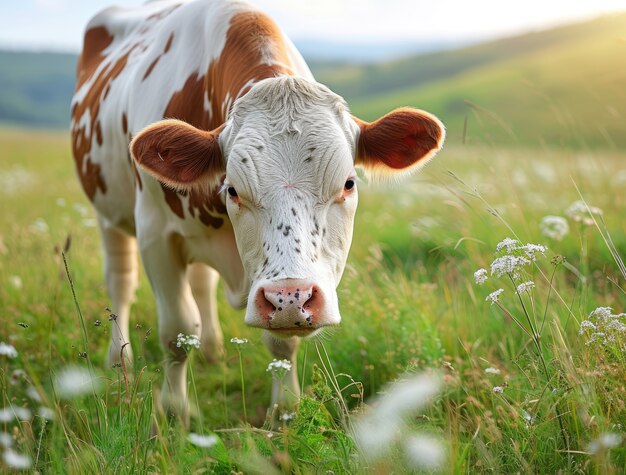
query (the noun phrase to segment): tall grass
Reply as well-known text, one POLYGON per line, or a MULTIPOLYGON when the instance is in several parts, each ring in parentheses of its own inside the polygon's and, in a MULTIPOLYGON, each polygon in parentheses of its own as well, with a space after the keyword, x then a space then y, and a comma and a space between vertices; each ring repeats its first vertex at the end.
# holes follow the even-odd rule
POLYGON ((624 438, 626 418, 624 339, 604 342, 579 327, 599 307, 612 307, 612 316, 626 310, 625 279, 621 263, 626 252, 625 195, 615 192, 626 184, 626 168, 618 154, 551 150, 533 151, 451 146, 419 176, 386 189, 361 184, 354 243, 338 295, 344 323, 316 340, 304 342, 298 358, 304 390, 295 419, 276 431, 265 423, 272 379, 266 369, 271 359, 256 330, 244 327, 242 312, 229 309, 220 291, 220 309, 225 338, 248 338, 245 348, 227 343, 224 358, 210 367, 195 350, 190 354, 197 414, 188 432, 159 412, 157 401, 163 355, 158 343, 154 303, 144 275, 133 310, 131 342, 137 359, 126 384, 122 368, 104 368, 110 326, 94 217, 74 179, 65 136, 0 132, 0 201, 0 340, 16 348, 18 357, 0 356, 0 408, 9 408, 13 415, 0 417, 0 431, 13 453, 27 455, 31 469, 44 473, 288 473, 385 473, 412 470, 408 445, 394 435, 382 457, 364 457, 352 430, 384 404, 374 396, 393 392, 386 383, 414 373, 440 373, 442 388, 431 404, 403 416, 402 432, 408 439, 423 432, 446 442, 443 473, 492 472, 575 472, 620 473, 626 465, 624 438), (530 293, 516 293, 518 282, 491 275, 482 287, 474 283, 474 272, 480 268, 490 269, 496 245, 506 237, 547 246, 547 251, 524 269, 524 280, 536 284, 530 293), (97 389, 68 399, 55 383, 66 367, 86 367, 91 360, 97 389), (565 216, 565 210, 580 198, 604 211, 590 227, 565 216), (546 214, 565 217, 570 232, 560 241, 541 235, 540 222, 546 214), (490 292, 504 287, 498 305, 485 301, 490 292), (62 258, 64 249, 74 288, 74 299, 62 258), (76 305, 83 316, 84 333, 76 305))

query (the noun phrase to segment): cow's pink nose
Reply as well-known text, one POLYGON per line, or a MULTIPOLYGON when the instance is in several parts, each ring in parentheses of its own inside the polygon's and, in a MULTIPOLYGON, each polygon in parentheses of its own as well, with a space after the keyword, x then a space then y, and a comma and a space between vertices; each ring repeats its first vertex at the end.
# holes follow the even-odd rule
POLYGON ((310 283, 293 281, 288 279, 258 289, 256 297, 256 303, 263 322, 267 325, 268 329, 282 331, 311 331, 320 326, 320 318, 324 310, 324 297, 318 286, 310 283))

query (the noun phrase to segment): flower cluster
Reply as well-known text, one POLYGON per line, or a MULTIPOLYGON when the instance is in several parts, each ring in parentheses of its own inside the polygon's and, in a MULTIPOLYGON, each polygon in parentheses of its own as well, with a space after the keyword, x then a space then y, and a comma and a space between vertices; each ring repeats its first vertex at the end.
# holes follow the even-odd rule
POLYGON ((289 371, 290 371, 292 367, 292 363, 288 360, 285 359, 281 360, 277 360, 275 359, 271 362, 270 362, 266 370, 271 373, 274 378, 281 379, 289 371))
POLYGON ((486 297, 485 301, 489 301, 492 305, 500 300, 499 299, 500 294, 504 292, 504 289, 501 288, 491 293, 486 297))
POLYGON ((18 353, 16 349, 11 345, 3 342, 0 342, 0 356, 5 356, 8 358, 12 359, 17 357, 18 353))
POLYGON ((522 268, 536 261, 540 255, 545 256, 548 247, 538 244, 520 244, 518 240, 512 239, 507 237, 496 246, 496 257, 490 266, 492 276, 500 277, 505 275, 509 275, 515 280, 520 279, 522 268))
POLYGON ((601 209, 594 206, 588 206, 584 201, 580 200, 573 203, 566 209, 565 213, 569 218, 575 222, 579 222, 586 226, 590 226, 594 224, 595 220, 594 216, 600 216, 604 213, 601 209))
POLYGON ((549 215, 542 218, 539 226, 542 234, 547 237, 553 239, 557 241, 561 241, 569 232, 569 227, 568 223, 566 219, 560 216, 555 216, 549 215))
POLYGON ((626 350, 626 313, 613 314, 613 309, 609 307, 598 307, 590 313, 587 319, 581 322, 579 333, 588 336, 587 345, 596 344, 605 345, 615 343, 620 344, 622 350, 626 350))
POLYGON ((200 349, 200 341, 198 336, 194 335, 184 335, 183 333, 179 333, 177 337, 176 345, 178 348, 182 348, 186 351, 190 351, 195 348, 196 349, 200 349))
POLYGON ((248 341, 246 338, 241 338, 235 337, 230 339, 230 342, 236 345, 243 345, 249 342, 248 341))

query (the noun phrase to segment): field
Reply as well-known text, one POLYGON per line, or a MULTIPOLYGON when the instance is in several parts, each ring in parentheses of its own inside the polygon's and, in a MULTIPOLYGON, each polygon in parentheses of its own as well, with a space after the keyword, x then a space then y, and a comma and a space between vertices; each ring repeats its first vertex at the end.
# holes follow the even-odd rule
POLYGON ((623 473, 626 462, 626 352, 625 343, 626 273, 622 260, 626 253, 626 167, 621 153, 584 148, 512 148, 451 142, 425 171, 402 182, 385 185, 361 183, 354 244, 339 292, 343 325, 302 346, 299 360, 304 394, 294 419, 277 431, 264 424, 272 377, 266 370, 271 359, 256 330, 244 327, 242 312, 229 308, 220 289, 220 310, 227 354, 215 365, 206 364, 198 352, 192 353, 190 388, 195 409, 190 432, 208 437, 191 438, 179 425, 161 415, 153 401, 158 394, 162 353, 158 343, 154 301, 143 275, 132 319, 135 366, 126 370, 104 367, 109 333, 108 299, 103 287, 100 243, 93 213, 74 178, 67 135, 6 128, 0 134, 0 340, 16 348, 16 356, 3 345, 0 357, 0 451, 4 456, 0 471, 23 464, 40 473, 398 473, 438 468, 442 473, 555 473, 623 473), (510 248, 510 256, 535 255, 536 261, 518 264, 478 286, 473 274, 507 252, 506 247, 494 255, 496 246, 507 237, 548 247, 546 252, 510 248), (98 382, 85 395, 69 397, 60 377, 74 367, 90 370, 98 382), (539 227, 543 216, 565 216, 570 231, 559 240, 545 236, 539 227), (399 377, 418 389, 403 395, 402 388, 385 386, 399 377), (589 205, 568 218, 564 210, 580 199, 589 205), (493 305, 485 298, 500 287, 505 290, 493 305), (228 342, 235 337, 250 340, 242 346, 228 342), (533 281, 531 288, 516 290, 519 283, 533 281), (418 395, 433 392, 427 403, 418 395))

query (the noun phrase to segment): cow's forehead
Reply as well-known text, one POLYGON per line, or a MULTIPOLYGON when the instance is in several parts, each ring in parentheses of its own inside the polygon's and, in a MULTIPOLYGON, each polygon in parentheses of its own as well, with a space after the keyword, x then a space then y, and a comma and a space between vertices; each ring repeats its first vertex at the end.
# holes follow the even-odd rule
POLYGON ((227 178, 248 189, 243 191, 253 194, 276 187, 294 187, 318 196, 332 194, 334 188, 340 188, 353 167, 353 161, 356 132, 346 106, 342 99, 326 88, 317 86, 307 81, 290 78, 279 78, 261 82, 238 102, 233 112, 223 145, 227 160, 227 178))

